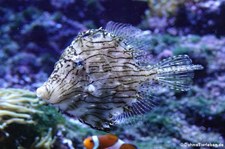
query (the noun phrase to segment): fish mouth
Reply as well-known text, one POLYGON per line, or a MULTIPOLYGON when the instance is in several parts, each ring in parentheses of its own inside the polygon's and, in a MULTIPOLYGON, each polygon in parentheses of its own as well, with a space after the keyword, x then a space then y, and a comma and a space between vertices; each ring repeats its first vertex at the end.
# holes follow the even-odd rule
POLYGON ((46 86, 42 86, 38 88, 37 87, 36 93, 37 97, 38 97, 45 100, 49 100, 50 98, 50 96, 47 90, 46 86))
POLYGON ((45 100, 49 103, 54 104, 59 102, 59 99, 58 99, 60 96, 59 97, 57 93, 55 96, 54 92, 50 93, 49 92, 49 91, 46 85, 44 85, 42 86, 38 88, 37 87, 36 93, 37 97, 41 99, 45 100))

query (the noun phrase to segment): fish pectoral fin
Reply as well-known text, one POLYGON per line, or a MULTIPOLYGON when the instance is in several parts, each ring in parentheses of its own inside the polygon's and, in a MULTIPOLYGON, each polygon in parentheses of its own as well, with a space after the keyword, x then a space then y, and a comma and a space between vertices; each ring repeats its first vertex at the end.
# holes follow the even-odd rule
POLYGON ((169 88, 178 90, 183 91, 189 90, 192 83, 192 79, 194 75, 193 71, 202 69, 204 68, 200 65, 193 65, 191 59, 186 55, 177 55, 179 56, 174 56, 163 60, 151 68, 152 69, 156 71, 156 76, 154 79, 154 80, 163 85, 169 87, 169 88))

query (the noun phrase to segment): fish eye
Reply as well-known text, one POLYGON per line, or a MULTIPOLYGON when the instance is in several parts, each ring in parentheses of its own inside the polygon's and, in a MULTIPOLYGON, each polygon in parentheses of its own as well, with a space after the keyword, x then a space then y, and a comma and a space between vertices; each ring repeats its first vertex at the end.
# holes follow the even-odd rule
POLYGON ((82 66, 83 65, 83 61, 75 61, 74 64, 76 67, 82 66))
POLYGON ((76 66, 80 66, 84 64, 83 63, 82 61, 76 61, 75 64, 76 66))
POLYGON ((78 68, 79 69, 83 68, 83 60, 79 59, 76 59, 74 62, 74 67, 78 68))

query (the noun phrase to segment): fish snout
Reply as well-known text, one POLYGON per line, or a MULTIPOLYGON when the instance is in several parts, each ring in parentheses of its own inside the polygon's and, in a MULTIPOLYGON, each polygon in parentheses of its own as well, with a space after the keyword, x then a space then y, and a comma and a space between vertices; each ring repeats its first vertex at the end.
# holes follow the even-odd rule
POLYGON ((37 97, 41 98, 42 99, 49 100, 50 98, 50 96, 45 85, 42 86, 38 88, 37 87, 36 93, 37 97))

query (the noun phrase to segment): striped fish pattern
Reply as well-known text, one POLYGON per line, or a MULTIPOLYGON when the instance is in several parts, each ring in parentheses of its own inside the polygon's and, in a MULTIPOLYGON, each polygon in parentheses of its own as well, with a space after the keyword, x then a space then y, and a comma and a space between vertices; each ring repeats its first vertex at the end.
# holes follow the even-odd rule
POLYGON ((191 87, 190 83, 192 79, 194 70, 199 70, 203 68, 201 65, 193 65, 190 58, 186 55, 175 56, 164 60, 155 65, 142 66, 138 64, 136 57, 141 56, 142 51, 148 50, 148 44, 146 42, 147 36, 139 29, 127 24, 109 22, 105 29, 92 29, 79 34, 64 51, 59 60, 55 65, 54 69, 48 80, 37 90, 37 96, 48 101, 70 116, 78 118, 81 122, 99 130, 108 131, 114 126, 118 124, 125 123, 128 119, 140 116, 150 111, 154 105, 154 101, 146 95, 150 91, 152 81, 165 85, 173 89, 182 90, 186 90, 191 87), (147 83, 148 84, 145 90, 141 88, 147 83))

